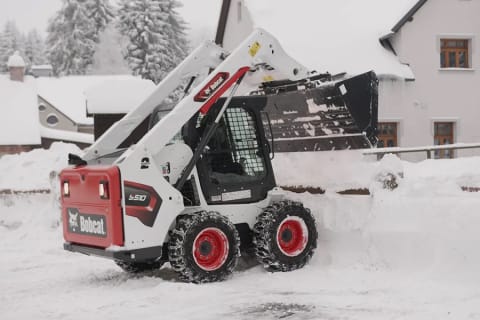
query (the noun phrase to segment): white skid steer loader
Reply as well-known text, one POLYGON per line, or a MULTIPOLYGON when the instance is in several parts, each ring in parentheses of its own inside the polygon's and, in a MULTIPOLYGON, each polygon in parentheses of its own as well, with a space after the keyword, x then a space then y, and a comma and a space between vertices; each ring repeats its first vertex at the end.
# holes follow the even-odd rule
POLYGON ((232 273, 242 249, 252 248, 258 260, 270 271, 288 271, 303 267, 313 255, 317 240, 317 231, 314 219, 309 210, 300 203, 288 200, 285 193, 276 186, 270 155, 272 147, 266 137, 262 112, 267 100, 262 96, 235 97, 238 87, 246 85, 253 88, 270 79, 295 81, 308 78, 310 74, 305 67, 287 55, 275 38, 263 30, 257 29, 229 55, 213 43, 206 43, 198 48, 164 79, 146 100, 103 134, 82 156, 69 155, 69 167, 61 171, 63 230, 66 250, 110 258, 126 271, 135 272, 158 268, 166 261, 186 281, 199 283, 223 280, 232 273), (191 91, 170 110, 158 106, 182 81, 189 79, 191 91), (151 117, 152 128, 135 144, 126 149, 118 147, 146 117, 151 117), (203 69, 215 69, 195 86, 203 69))

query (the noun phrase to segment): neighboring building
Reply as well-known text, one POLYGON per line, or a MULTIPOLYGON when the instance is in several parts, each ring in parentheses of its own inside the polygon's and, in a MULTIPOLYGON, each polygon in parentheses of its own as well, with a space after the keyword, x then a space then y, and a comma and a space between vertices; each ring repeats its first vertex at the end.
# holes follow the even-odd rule
MULTIPOLYGON (((109 128, 116 122, 141 103, 153 92, 155 85, 152 81, 128 76, 130 77, 120 77, 101 82, 88 88, 85 93, 87 98, 87 110, 88 116, 93 117, 94 127, 94 136, 96 140, 109 128)), ((147 118, 134 133, 132 139, 136 141, 147 132, 148 120, 147 118)))
MULTIPOLYGON (((0 75, 0 98, 2 102, 3 110, 0 120, 0 155, 28 151, 34 148, 49 148, 52 143, 58 141, 73 143, 82 148, 89 147, 94 141, 94 131, 96 137, 100 136, 105 130, 148 97, 155 87, 153 82, 129 75, 111 75, 71 76, 56 78, 47 74, 37 73, 35 78, 31 76, 25 75, 25 63, 22 57, 17 52, 8 59, 9 75, 0 75), (94 130, 94 121, 97 126, 94 130)), ((148 122, 144 122, 143 126, 137 135, 141 135, 147 130, 148 122)), ((48 71, 49 66, 40 66, 39 70, 48 71)))
POLYGON ((43 127, 65 131, 89 134, 92 142, 112 124, 128 112, 126 105, 133 109, 138 102, 138 96, 145 98, 148 91, 153 85, 152 81, 145 80, 129 75, 91 75, 87 76, 70 76, 58 78, 37 77, 38 97, 40 121, 43 127), (101 105, 101 110, 109 109, 113 114, 108 115, 108 125, 104 123, 99 124, 98 118, 92 118, 94 107, 101 105), (96 96, 91 96, 93 91, 96 96))
POLYGON ((35 77, 52 77, 53 75, 53 67, 50 65, 32 65, 30 69, 31 74, 35 77))
POLYGON ((28 151, 41 146, 40 129, 38 119, 35 81, 32 77, 24 76, 25 65, 24 61, 17 52, 9 58, 8 63, 9 75, 0 75, 0 101, 2 101, 0 123, 0 155, 28 151))
MULTIPOLYGON (((44 78, 35 78, 25 75, 25 63, 22 57, 17 52, 9 58, 8 64, 9 70, 9 75, 0 75, 0 98, 2 102, 3 110, 0 120, 0 155, 28 151, 35 148, 49 148, 52 143, 58 141, 73 143, 82 148, 89 146, 93 141, 93 125, 88 123, 91 119, 86 119, 86 100, 81 92, 80 97, 76 102, 74 93, 80 89, 75 87, 70 91, 57 85, 53 88, 45 85, 44 78), (62 106, 58 106, 49 102, 54 100, 58 102, 56 97, 62 96, 66 97, 62 106), (85 121, 80 120, 83 112, 85 121), (77 111, 78 115, 74 117, 77 111)), ((47 82, 61 82, 61 80, 49 78, 47 82)))
MULTIPOLYGON (((406 15, 396 22, 391 32, 381 39, 391 46, 401 61, 409 64, 415 75, 415 81, 403 84, 384 82, 380 88, 382 94, 380 119, 391 127, 391 137, 397 140, 399 145, 404 146, 480 142, 479 122, 480 118, 480 54, 480 24, 478 18, 480 11, 480 1, 470 0, 453 0, 447 1, 421 0, 416 3, 406 15)), ((437 152, 435 157, 453 157, 453 152, 437 152)), ((459 155, 478 154, 478 151, 465 151, 458 151, 459 155)))
MULTIPOLYGON (((431 1, 423 0, 371 0, 346 2, 335 0, 304 0, 297 4, 287 0, 277 0, 273 6, 265 1, 245 0, 224 0, 215 41, 230 51, 243 40, 256 26, 264 28, 275 35, 287 52, 309 68, 322 72, 328 71, 333 74, 345 72, 351 75, 374 70, 379 78, 379 146, 417 146, 463 142, 480 142, 477 122, 480 117, 480 90, 475 90, 480 82, 478 53, 480 49, 479 41, 480 27, 477 16, 480 11, 480 1, 468 0, 431 1)), ((412 159, 424 159, 424 154, 404 157, 412 159)), ((437 153, 436 157, 451 157, 452 153, 437 153)), ((479 151, 458 151, 462 155, 474 154, 479 151)))

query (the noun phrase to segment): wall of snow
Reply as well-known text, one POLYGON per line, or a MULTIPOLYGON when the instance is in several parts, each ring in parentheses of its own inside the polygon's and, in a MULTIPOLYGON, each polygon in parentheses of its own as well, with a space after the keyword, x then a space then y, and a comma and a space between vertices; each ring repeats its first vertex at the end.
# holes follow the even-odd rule
POLYGON ((57 180, 49 178, 52 172, 59 172, 62 168, 67 167, 68 153, 78 154, 82 152, 76 145, 57 142, 52 144, 50 150, 40 149, 36 149, 32 151, 13 155, 5 155, 0 158, 0 190, 25 191, 49 190, 53 188, 57 187, 57 180))
MULTIPOLYGON (((381 162, 363 164, 363 170, 374 164, 378 167, 370 172, 396 171, 402 165, 405 176, 394 191, 384 190, 377 182, 371 182, 371 196, 343 196, 328 190, 324 195, 290 194, 291 199, 302 201, 316 217, 319 234, 317 251, 308 265, 296 272, 268 274, 261 266, 242 262, 232 278, 223 283, 196 285, 179 282, 168 264, 157 272, 134 276, 124 273, 111 261, 62 251, 63 242, 59 208, 56 193, 46 194, 0 195, 0 249, 3 259, 0 265, 0 285, 3 293, 0 311, 5 319, 26 319, 77 318, 79 314, 95 317, 114 318, 136 317, 140 309, 147 318, 156 317, 160 312, 174 319, 209 319, 227 316, 232 319, 275 319, 284 317, 312 319, 330 318, 355 319, 476 319, 479 311, 480 252, 477 248, 480 198, 479 193, 461 192, 458 186, 459 181, 479 182, 478 158, 435 161, 431 160, 416 164, 401 162, 391 155, 381 162), (304 308, 307 313, 299 314, 298 307, 304 308)), ((66 153, 79 151, 74 145, 54 144, 50 150, 39 150, 0 158, 1 186, 12 188, 49 188, 48 173, 66 166, 66 153)), ((281 181, 299 181, 294 172, 313 181, 323 160, 306 167, 283 168, 278 175, 281 181)), ((345 159, 336 163, 333 157, 325 168, 349 164, 345 159)), ((331 173, 325 181, 334 186, 351 176, 346 173, 334 183, 330 182, 331 173)), ((295 161, 287 156, 283 161, 295 161)))
MULTIPOLYGON (((375 269, 402 270, 428 273, 432 270, 444 272, 456 271, 469 274, 480 266, 480 251, 476 249, 477 227, 480 223, 480 217, 476 209, 480 204, 479 193, 462 192, 461 186, 480 187, 480 158, 462 158, 450 160, 429 160, 418 163, 405 162, 392 155, 385 156, 380 162, 364 159, 359 151, 341 151, 311 153, 277 154, 274 163, 278 184, 293 186, 320 186, 326 189, 326 194, 320 195, 290 193, 290 197, 302 201, 314 214, 318 223, 320 238, 319 249, 314 263, 320 267, 331 266, 342 268, 358 267, 375 269), (399 187, 392 191, 383 189, 378 177, 386 173, 395 173, 399 187), (336 191, 368 186, 371 196, 340 196, 336 191)), ((0 190, 53 190, 52 194, 46 196, 54 207, 48 210, 59 211, 55 204, 59 183, 51 172, 58 172, 67 165, 67 154, 82 152, 74 144, 54 143, 49 151, 40 149, 17 155, 6 155, 0 158, 0 190)), ((37 196, 4 196, 2 206, 23 206, 26 202, 34 205, 37 196)), ((1 222, 10 226, 26 223, 21 216, 13 215, 6 220, 3 214, 0 218, 1 222)), ((59 218, 59 212, 50 214, 48 225, 55 225, 59 218)))

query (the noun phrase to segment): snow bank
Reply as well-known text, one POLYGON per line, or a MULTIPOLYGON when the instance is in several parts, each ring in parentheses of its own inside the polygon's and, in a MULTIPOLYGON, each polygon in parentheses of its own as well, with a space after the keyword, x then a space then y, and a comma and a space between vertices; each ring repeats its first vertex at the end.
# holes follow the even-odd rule
MULTIPOLYGON (((0 313, 4 319, 77 319, 81 317, 123 319, 135 317, 154 318, 161 314, 172 319, 274 319, 290 317, 294 319, 476 319, 480 313, 480 273, 480 252, 477 248, 480 198, 478 193, 461 192, 457 184, 465 181, 476 182, 480 173, 476 166, 480 159, 430 160, 415 164, 400 161, 391 155, 380 162, 362 162, 360 156, 340 153, 338 162, 333 156, 327 164, 323 163, 329 156, 308 167, 285 167, 279 172, 279 179, 302 182, 295 174, 316 182, 314 176, 321 174, 327 177, 322 180, 333 186, 339 186, 342 179, 350 180, 347 184, 367 182, 378 173, 398 171, 401 165, 405 176, 394 191, 373 187, 371 196, 344 196, 328 191, 323 195, 289 194, 292 198, 303 202, 316 217, 319 231, 318 248, 311 262, 304 268, 295 272, 268 274, 261 266, 245 263, 227 282, 198 285, 180 283, 168 265, 157 272, 132 277, 124 273, 110 261, 62 251, 62 231, 59 225, 59 208, 54 194, 28 195, 0 195, 0 249, 3 261, 0 265, 0 286, 2 290, 0 313), (359 173, 347 168, 340 178, 335 178, 331 169, 356 162, 359 173), (355 174, 365 175, 362 179, 355 180, 355 174), (324 172, 317 171, 324 164, 324 172)), ((48 187, 48 172, 66 166, 66 153, 79 151, 75 146, 57 143, 49 150, 40 150, 0 158, 1 185, 13 188, 16 180, 24 180, 15 187, 48 187)), ((291 165, 299 158, 277 154, 276 169, 284 163, 291 165)))
POLYGON ((367 189, 376 188, 378 183, 383 181, 388 178, 387 175, 391 174, 398 178, 403 177, 403 164, 398 157, 391 155, 387 155, 379 162, 364 156, 361 150, 346 150, 342 151, 311 152, 291 153, 278 153, 273 160, 273 165, 278 185, 288 187, 309 187, 332 191, 342 191, 352 189, 367 189))
POLYGON ((395 191, 379 191, 372 196, 342 196, 335 193, 328 193, 324 195, 314 195, 304 194, 292 196, 311 208, 318 222, 320 239, 317 252, 313 262, 314 268, 356 269, 367 271, 379 271, 394 272, 411 277, 465 283, 472 281, 478 283, 480 276, 477 271, 480 266, 480 253, 477 247, 480 216, 475 209, 480 205, 479 194, 461 193, 440 196, 418 192, 414 194, 411 187, 404 185, 395 191))
POLYGON ((39 190, 50 190, 52 186, 51 183, 57 183, 57 180, 50 181, 50 173, 53 171, 58 172, 62 169, 67 166, 67 157, 68 153, 80 153, 81 151, 76 145, 56 142, 52 144, 49 150, 39 149, 15 155, 5 155, 0 158, 0 172, 3 172, 0 176, 0 190, 28 191, 39 190))

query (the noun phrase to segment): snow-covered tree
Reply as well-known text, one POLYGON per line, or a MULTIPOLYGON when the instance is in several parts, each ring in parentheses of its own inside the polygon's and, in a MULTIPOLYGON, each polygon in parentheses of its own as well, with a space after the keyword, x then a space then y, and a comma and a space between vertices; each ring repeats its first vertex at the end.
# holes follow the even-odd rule
POLYGON ((24 57, 25 41, 24 36, 20 32, 17 27, 15 21, 7 21, 2 32, 0 34, 0 70, 4 72, 7 68, 6 64, 9 58, 15 51, 19 51, 19 53, 24 57))
POLYGON ((131 72, 123 56, 122 52, 125 47, 124 43, 125 39, 120 35, 119 31, 113 23, 109 23, 103 32, 100 33, 99 42, 96 47, 94 57, 94 62, 89 73, 90 74, 100 74, 104 75, 109 74, 130 74, 131 72))
POLYGON ((25 57, 29 60, 32 65, 38 65, 45 64, 47 60, 45 54, 45 45, 44 40, 35 28, 27 34, 25 42, 25 57))
POLYGON ((95 25, 96 30, 95 31, 97 35, 105 29, 107 25, 111 22, 114 17, 114 10, 109 1, 110 0, 87 0, 87 7, 89 18, 93 20, 95 25))
POLYGON ((96 27, 89 15, 87 4, 87 0, 63 0, 63 6, 49 22, 48 29, 47 43, 48 51, 48 59, 52 65, 55 74, 60 75, 83 74, 87 72, 89 67, 93 62, 93 57, 95 50, 96 41, 98 41, 98 35, 96 32, 96 27))
MULTIPOLYGON (((176 10, 177 8, 181 6, 180 2, 176 0, 165 0, 162 6, 162 10, 168 14, 168 22, 164 30, 168 37, 169 43, 172 50, 172 54, 177 57, 181 60, 188 54, 189 48, 186 33, 186 23, 176 10)), ((174 68, 178 62, 174 64, 174 68)))
POLYGON ((152 80, 157 83, 186 56, 187 48, 185 34, 185 24, 174 9, 180 5, 176 0, 122 0, 120 5, 119 16, 119 29, 129 40, 127 45, 125 57, 134 75, 139 75, 143 78, 152 80))

